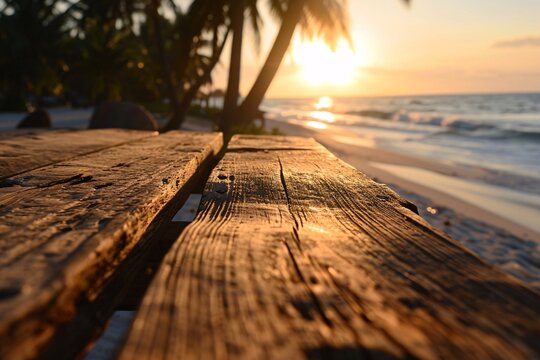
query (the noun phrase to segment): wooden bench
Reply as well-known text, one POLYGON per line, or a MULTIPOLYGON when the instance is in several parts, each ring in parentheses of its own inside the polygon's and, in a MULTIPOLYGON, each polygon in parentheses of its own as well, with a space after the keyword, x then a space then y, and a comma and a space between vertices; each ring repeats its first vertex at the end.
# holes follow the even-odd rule
MULTIPOLYGON (((142 301, 126 341, 119 353, 120 359, 237 358, 365 358, 385 357, 526 359, 540 357, 540 296, 513 278, 488 265, 417 215, 415 206, 336 158, 313 140, 289 137, 238 136, 232 139, 224 155, 208 178, 197 218, 185 228, 169 250, 142 301)), ((170 226, 171 217, 190 191, 189 182, 204 183, 204 168, 209 168, 221 146, 221 135, 173 132, 163 135, 115 130, 98 130, 104 133, 57 133, 21 134, 9 141, 0 137, 0 149, 13 146, 13 154, 0 158, 1 179, 0 204, 0 358, 67 357, 78 355, 95 330, 126 297, 126 287, 147 264, 150 244, 160 244, 166 235, 158 230, 170 226), (32 160, 29 166, 15 165, 19 153, 16 145, 31 143, 29 136, 36 137, 35 151, 21 150, 20 155, 32 160), (69 137, 82 138, 79 144, 60 149, 54 144, 69 137)))
POLYGON ((0 259, 0 359, 32 358, 46 350, 53 359, 59 352, 66 358, 78 350, 64 349, 67 344, 85 338, 83 334, 103 318, 108 317, 124 293, 118 283, 103 296, 103 290, 114 271, 135 246, 151 240, 152 224, 162 221, 158 216, 166 204, 181 193, 192 177, 201 177, 201 170, 222 147, 222 134, 173 132, 158 136, 151 132, 111 130, 93 130, 82 132, 26 133, 0 142, 0 248, 2 255, 0 259), (66 326, 76 318, 75 327, 66 326))

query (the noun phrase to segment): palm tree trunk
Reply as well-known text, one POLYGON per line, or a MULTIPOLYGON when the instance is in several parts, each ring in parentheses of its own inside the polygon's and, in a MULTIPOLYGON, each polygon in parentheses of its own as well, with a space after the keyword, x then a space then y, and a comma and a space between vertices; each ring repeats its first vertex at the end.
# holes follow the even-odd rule
MULTIPOLYGON (((192 54, 192 47, 196 36, 202 33, 212 6, 215 6, 212 1, 204 0, 194 0, 190 5, 187 13, 183 16, 185 21, 182 21, 179 29, 178 50, 179 57, 175 69, 180 76, 185 76, 192 54)), ((179 90, 183 93, 185 89, 182 85, 179 90)))
POLYGON ((229 34, 228 30, 224 35, 220 45, 217 42, 218 31, 217 27, 214 31, 214 47, 211 59, 203 71, 203 74, 197 78, 193 84, 184 92, 182 99, 179 105, 179 111, 175 113, 163 129, 163 131, 178 130, 184 121, 190 106, 198 91, 202 85, 210 79, 212 71, 218 63, 229 34))
POLYGON ((180 109, 180 105, 177 92, 173 84, 172 78, 172 74, 169 63, 167 59, 164 47, 164 43, 161 30, 161 20, 158 12, 159 4, 159 0, 153 0, 150 8, 154 31, 154 38, 156 42, 157 48, 167 92, 167 95, 172 108, 173 113, 177 113, 180 109))
POLYGON ((228 133, 231 127, 234 115, 237 109, 238 103, 240 81, 241 61, 243 35, 244 13, 244 0, 235 0, 231 2, 231 25, 233 33, 233 37, 231 51, 229 71, 227 91, 224 100, 223 114, 220 125, 221 131, 228 133))
MULTIPOLYGON (((192 55, 192 47, 195 37, 203 31, 207 17, 211 10, 213 3, 206 0, 194 0, 189 7, 188 13, 184 15, 185 21, 182 22, 179 33, 180 37, 178 41, 178 49, 179 57, 175 69, 180 76, 185 77, 190 59, 192 55)), ((178 130, 182 124, 192 99, 186 95, 187 91, 182 83, 178 89, 181 98, 178 110, 174 112, 172 116, 161 131, 178 130), (189 100, 189 104, 186 106, 182 105, 189 100)))
POLYGON ((260 105, 270 85, 276 74, 289 46, 295 31, 297 25, 301 18, 306 0, 290 0, 288 9, 284 17, 283 21, 272 48, 257 78, 250 91, 240 106, 239 111, 239 120, 245 124, 249 123, 255 119, 260 105))

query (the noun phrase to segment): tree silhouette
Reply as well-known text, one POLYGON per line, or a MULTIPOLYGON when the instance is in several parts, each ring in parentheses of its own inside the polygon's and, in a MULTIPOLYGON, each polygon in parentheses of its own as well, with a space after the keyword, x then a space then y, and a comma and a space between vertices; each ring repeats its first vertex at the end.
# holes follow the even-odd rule
POLYGON ((253 85, 240 107, 239 116, 240 124, 246 124, 252 121, 257 115, 259 107, 270 85, 276 74, 289 46, 298 24, 309 35, 318 35, 333 46, 339 37, 350 38, 348 24, 348 17, 346 13, 346 0, 271 0, 272 11, 281 21, 281 26, 266 60, 253 85))
POLYGON ((61 66, 61 51, 66 35, 70 30, 68 21, 72 19, 73 11, 77 4, 72 4, 67 1, 19 0, 4 0, 4 6, 0 11, 0 72, 3 83, 0 92, 3 96, 2 107, 7 110, 24 110, 28 93, 39 97, 50 87, 58 83, 58 76, 61 66), (65 8, 61 12, 60 8, 65 8))
POLYGON ((178 129, 183 122, 192 100, 194 99, 200 87, 211 79, 210 76, 213 69, 218 63, 229 33, 223 12, 224 0, 209 1, 203 0, 194 0, 185 13, 177 12, 176 21, 177 36, 172 66, 180 77, 182 79, 177 90, 178 96, 178 107, 164 128, 165 131, 178 129), (204 48, 209 49, 210 55, 204 55, 200 50, 204 48), (211 39, 207 38, 210 33, 211 39))
POLYGON ((246 11, 248 11, 250 21, 256 40, 256 45, 258 45, 260 38, 260 34, 261 20, 257 6, 257 0, 231 0, 228 7, 230 22, 230 27, 233 33, 233 38, 231 46, 231 50, 227 89, 224 100, 223 111, 222 117, 220 123, 220 128, 223 132, 228 133, 234 121, 234 117, 237 111, 239 94, 241 67, 242 45, 244 36, 243 31, 246 11))
MULTIPOLYGON (((319 36, 333 47, 341 36, 350 40, 346 0, 270 0, 272 13, 281 20, 281 26, 266 60, 249 92, 239 108, 238 121, 240 126, 250 123, 257 116, 259 107, 270 85, 276 74, 289 46, 298 24, 304 33, 310 36, 319 36)), ((408 5, 411 0, 401 0, 408 5)))

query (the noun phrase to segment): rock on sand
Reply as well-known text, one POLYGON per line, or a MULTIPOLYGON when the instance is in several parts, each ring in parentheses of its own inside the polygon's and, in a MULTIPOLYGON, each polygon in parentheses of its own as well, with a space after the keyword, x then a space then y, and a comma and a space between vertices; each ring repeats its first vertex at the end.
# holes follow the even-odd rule
POLYGON ((40 109, 26 115, 23 119, 17 126, 17 128, 51 128, 51 119, 47 111, 40 109))
POLYGON ((141 106, 128 102, 112 102, 106 101, 97 106, 90 120, 89 128, 120 128, 140 130, 158 130, 158 126, 156 121, 152 115, 141 106))

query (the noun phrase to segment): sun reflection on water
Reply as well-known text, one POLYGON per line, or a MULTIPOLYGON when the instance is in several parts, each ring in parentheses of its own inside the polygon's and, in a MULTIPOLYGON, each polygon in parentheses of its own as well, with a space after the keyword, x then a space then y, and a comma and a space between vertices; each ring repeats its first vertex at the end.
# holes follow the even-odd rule
POLYGON ((310 116, 318 120, 327 122, 332 123, 335 121, 335 117, 334 117, 333 113, 326 111, 314 111, 310 113, 310 116))
POLYGON ((322 130, 327 129, 328 126, 326 124, 316 121, 309 121, 305 124, 309 127, 311 127, 313 128, 322 130))
POLYGON ((315 108, 318 110, 327 110, 332 108, 333 106, 333 99, 327 96, 323 96, 318 99, 316 105, 315 103, 315 108))
POLYGON ((324 122, 333 123, 335 120, 334 114, 331 111, 333 104, 333 99, 327 96, 323 96, 318 99, 314 106, 316 110, 311 112, 310 116, 319 122, 324 122))

